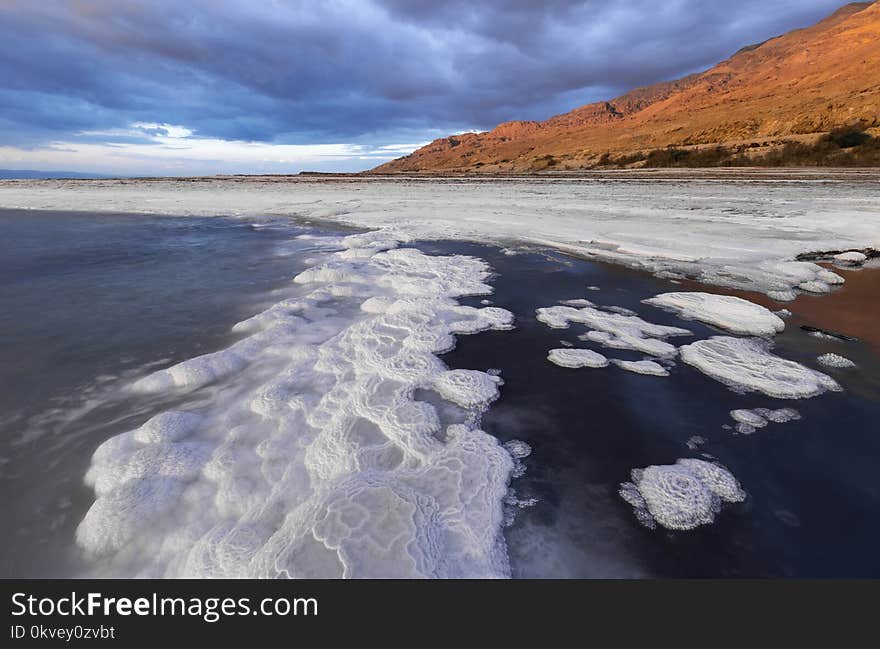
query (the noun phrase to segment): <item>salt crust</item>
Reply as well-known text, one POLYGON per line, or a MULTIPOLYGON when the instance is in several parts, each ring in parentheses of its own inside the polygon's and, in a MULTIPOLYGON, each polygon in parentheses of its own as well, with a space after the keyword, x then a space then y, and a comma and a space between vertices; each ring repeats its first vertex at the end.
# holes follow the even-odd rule
POLYGON ((848 358, 832 353, 821 354, 817 359, 817 361, 824 366, 841 369, 847 369, 856 367, 856 364, 848 358))
POLYGON ((763 393, 771 397, 783 399, 796 399, 814 397, 826 391, 841 391, 839 384, 830 377, 793 361, 781 358, 771 353, 769 343, 761 339, 717 336, 680 347, 681 359, 707 375, 737 390, 747 392, 754 391, 763 393))
POLYGON ((685 319, 697 320, 735 334, 754 336, 772 336, 784 329, 785 323, 781 318, 764 307, 737 297, 698 292, 677 292, 658 295, 643 302, 675 313, 685 319))
POLYGON ((564 348, 551 350, 548 355, 548 360, 558 366, 572 369, 588 367, 593 368, 599 368, 608 366, 609 362, 605 356, 591 350, 581 349, 564 348))
POLYGON ((135 392, 173 396, 204 389, 211 398, 198 412, 175 411, 158 414, 138 428, 110 439, 96 449, 86 479, 97 497, 77 529, 76 539, 87 555, 96 558, 99 576, 178 577, 504 577, 510 574, 501 528, 510 515, 505 509, 510 477, 521 468, 527 445, 502 446, 478 427, 480 413, 498 396, 502 380, 497 374, 447 369, 437 355, 454 347, 456 335, 512 327, 513 317, 506 309, 461 306, 456 297, 491 294, 486 263, 464 256, 427 256, 380 232, 342 238, 337 251, 294 278, 297 293, 234 327, 244 338, 227 349, 197 357, 142 378, 131 387, 135 392))
POLYGON ((674 464, 632 470, 632 481, 621 484, 619 493, 633 508, 638 520, 652 529, 658 524, 670 530, 690 530, 703 525, 711 524, 721 509, 722 504, 744 501, 745 494, 736 479, 725 467, 699 459, 680 459, 674 464))
POLYGON ((648 360, 636 361, 629 361, 614 359, 611 362, 622 369, 634 373, 645 375, 665 377, 669 375, 668 369, 653 361, 648 360))
MULTIPOLYGON (((682 181, 660 177, 648 180, 621 176, 619 181, 572 179, 526 179, 506 181, 397 179, 302 179, 281 181, 220 179, 192 183, 158 180, 97 180, 72 183, 58 179, 0 182, 0 207, 22 209, 79 210, 180 215, 226 214, 258 219, 286 217, 334 221, 348 225, 393 232, 389 240, 456 239, 493 242, 505 246, 524 244, 542 246, 671 277, 688 277, 704 283, 763 292, 780 301, 794 300, 799 291, 823 292, 843 280, 812 261, 797 261, 798 254, 817 251, 880 248, 880 237, 876 227, 877 203, 871 183, 848 182, 844 171, 840 182, 829 182, 825 171, 822 178, 772 179, 760 174, 744 174, 733 183, 702 172, 682 181)), ((357 245, 349 255, 367 254, 357 245)))
POLYGON ((730 411, 730 415, 733 420, 737 422, 735 428, 738 433, 747 435, 753 433, 757 430, 765 427, 770 423, 786 423, 790 421, 797 420, 801 418, 797 410, 790 408, 773 409, 761 408, 753 409, 739 409, 730 411))
POLYGON ((676 354, 676 347, 662 339, 667 337, 692 335, 690 331, 682 328, 653 324, 633 315, 628 315, 599 309, 592 306, 584 306, 577 308, 565 305, 537 309, 537 320, 552 328, 562 329, 567 328, 573 323, 582 324, 588 328, 588 332, 582 336, 582 339, 598 343, 604 347, 637 351, 654 356, 667 356, 676 354))

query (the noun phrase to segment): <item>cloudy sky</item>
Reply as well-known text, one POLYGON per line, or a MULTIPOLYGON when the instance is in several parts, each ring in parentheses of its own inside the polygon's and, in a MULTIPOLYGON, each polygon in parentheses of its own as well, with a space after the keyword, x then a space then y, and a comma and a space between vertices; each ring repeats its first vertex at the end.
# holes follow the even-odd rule
POLYGON ((487 129, 508 119, 542 119, 594 100, 612 97, 636 86, 673 78, 708 67, 745 45, 815 22, 843 4, 842 0, 448 0, 187 0, 0 0, 0 168, 80 171, 111 174, 292 173, 303 169, 351 171, 369 168, 450 132, 487 129))

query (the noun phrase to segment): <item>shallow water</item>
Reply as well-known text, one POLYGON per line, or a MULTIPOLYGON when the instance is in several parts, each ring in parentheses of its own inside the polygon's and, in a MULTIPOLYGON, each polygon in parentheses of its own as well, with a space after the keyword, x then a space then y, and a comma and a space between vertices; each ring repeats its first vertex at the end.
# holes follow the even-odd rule
POLYGON ((135 398, 120 390, 152 367, 166 366, 228 345, 235 338, 230 331, 233 324, 277 300, 270 292, 286 286, 314 248, 314 242, 292 239, 303 230, 285 221, 245 221, 224 217, 189 218, 73 213, 28 212, 0 210, 0 360, 0 480, 0 516, 7 524, 0 561, 1 576, 65 576, 77 573, 79 557, 73 546, 73 532, 94 497, 82 482, 92 452, 101 441, 141 423, 149 414, 169 405, 157 399, 135 398))
MULTIPOLYGON (((521 511, 506 533, 514 577, 635 577, 879 576, 880 561, 874 549, 880 534, 880 484, 874 470, 880 447, 875 425, 880 415, 877 351, 870 343, 819 340, 799 328, 811 322, 810 311, 799 306, 816 298, 804 298, 784 306, 795 312, 776 339, 775 353, 832 375, 845 389, 804 400, 777 400, 758 394, 738 394, 680 361, 668 377, 640 376, 614 368, 570 370, 548 363, 546 353, 564 341, 614 357, 639 360, 641 354, 611 350, 578 340, 582 325, 556 331, 535 320, 535 309, 568 299, 586 298, 602 306, 625 306, 649 321, 692 329, 697 340, 720 332, 694 321, 686 321, 639 302, 658 293, 683 290, 682 285, 630 270, 538 251, 509 256, 490 246, 426 244, 427 250, 455 251, 484 257, 495 269, 493 304, 514 311, 517 329, 460 338, 456 349, 443 357, 452 367, 499 368, 505 381, 500 399, 483 418, 483 429, 501 439, 522 439, 533 447, 525 476, 514 483, 520 498, 536 497, 539 504, 521 511), (616 491, 633 468, 672 463, 682 457, 701 457, 704 452, 729 468, 749 495, 744 503, 725 506, 713 525, 686 532, 644 529, 616 491), (731 430, 730 409, 796 407, 803 419, 740 435, 731 430), (819 365, 815 356, 832 351, 850 358, 860 366, 854 370, 837 370, 819 365), (687 441, 698 434, 707 442, 691 451, 687 441)), ((836 308, 821 323, 844 334, 864 303, 845 299, 846 285, 827 298, 836 308)), ((877 295, 880 290, 880 271, 862 270, 857 277, 877 295)), ((686 289, 723 293, 728 291, 694 284, 686 289)))
MULTIPOLYGON (((456 348, 441 358, 453 368, 498 369, 505 382, 499 399, 483 417, 483 429, 501 440, 526 440, 534 449, 525 461, 528 472, 511 483, 520 499, 537 498, 537 504, 520 510, 505 533, 514 577, 620 577, 620 576, 880 576, 880 562, 873 552, 880 529, 876 513, 880 504, 873 459, 880 453, 880 440, 873 431, 880 411, 877 351, 868 337, 854 331, 863 298, 845 299, 847 286, 825 299, 836 306, 829 312, 800 308, 813 298, 802 298, 786 306, 795 313, 777 339, 776 353, 834 375, 846 390, 805 400, 779 401, 758 395, 739 395, 680 361, 667 378, 631 374, 618 368, 565 370, 545 360, 561 341, 637 361, 642 355, 618 350, 606 350, 578 339, 583 327, 555 331, 535 320, 535 309, 561 300, 586 298, 604 306, 627 306, 649 321, 689 328, 700 339, 719 332, 639 302, 667 290, 726 292, 701 285, 685 286, 634 271, 535 250, 510 255, 490 246, 435 241, 417 245, 430 254, 468 254, 487 260, 496 272, 489 300, 516 315, 516 329, 458 337, 456 348), (687 533, 643 528, 616 491, 632 469, 707 454, 729 467, 749 495, 743 504, 726 505, 714 524, 687 533), (728 411, 737 408, 796 407, 803 418, 786 424, 773 424, 751 435, 734 435, 728 411), (799 328, 811 324, 869 339, 850 343, 814 338, 799 328), (818 367, 815 358, 829 350, 848 357, 860 365, 853 371, 818 367), (698 449, 686 443, 696 434, 707 440, 698 449)), ((93 450, 109 437, 140 425, 150 415, 185 402, 187 409, 207 404, 213 393, 206 389, 189 395, 134 396, 121 389, 150 371, 225 347, 239 338, 229 331, 234 324, 284 297, 292 278, 321 246, 301 233, 325 234, 274 221, 254 223, 228 218, 189 218, 0 211, 0 514, 11 524, 3 542, 0 575, 11 577, 80 575, 84 566, 73 540, 74 530, 95 497, 82 483, 93 450)), ((878 294, 880 271, 859 271, 857 295, 878 294)), ((478 307, 485 297, 461 300, 478 307)))

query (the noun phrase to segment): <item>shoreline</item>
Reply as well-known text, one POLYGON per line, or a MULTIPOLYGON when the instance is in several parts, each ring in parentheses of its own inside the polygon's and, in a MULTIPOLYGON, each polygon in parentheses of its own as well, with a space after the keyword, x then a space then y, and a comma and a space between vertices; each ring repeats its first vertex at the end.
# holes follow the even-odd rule
POLYGON ((322 224, 383 231, 403 241, 448 239, 548 247, 570 254, 706 284, 763 293, 780 302, 789 301, 804 292, 823 294, 843 279, 813 262, 812 255, 830 250, 865 251, 871 256, 880 248, 880 170, 779 176, 764 170, 728 175, 704 171, 660 170, 656 172, 621 171, 577 178, 535 176, 505 179, 342 176, 318 177, 227 177, 136 180, 0 180, 0 208, 194 216, 285 217, 307 224, 322 224))
POLYGON ((552 180, 603 180, 607 179, 638 180, 666 178, 675 180, 746 179, 799 181, 817 179, 842 182, 861 180, 880 182, 880 167, 714 167, 696 168, 654 167, 619 169, 592 169, 502 173, 496 172, 463 171, 381 172, 370 170, 359 172, 319 172, 305 171, 287 174, 227 174, 183 176, 97 176, 93 178, 73 177, 27 178, 0 178, 0 185, 8 183, 22 184, 52 182, 78 183, 125 182, 206 182, 219 181, 242 182, 280 182, 299 183, 345 181, 401 181, 424 180, 436 181, 453 180, 514 181, 543 179, 552 180))

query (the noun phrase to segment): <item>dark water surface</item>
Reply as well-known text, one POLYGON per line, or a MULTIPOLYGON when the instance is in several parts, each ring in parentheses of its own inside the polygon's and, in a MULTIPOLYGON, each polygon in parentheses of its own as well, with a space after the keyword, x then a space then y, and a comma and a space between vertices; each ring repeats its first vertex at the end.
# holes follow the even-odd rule
MULTIPOLYGON (((514 311, 516 330, 459 337, 457 348, 443 358, 452 366, 478 369, 499 368, 505 381, 501 398, 483 419, 483 429, 501 439, 522 439, 533 447, 525 476, 514 483, 520 497, 538 497, 538 505, 521 511, 506 535, 515 577, 613 577, 649 575, 679 577, 880 576, 880 480, 876 468, 880 453, 880 360, 872 343, 819 340, 799 328, 812 320, 798 310, 804 301, 814 310, 817 298, 804 297, 785 306, 795 313, 776 340, 775 353, 832 375, 846 390, 803 400, 777 400, 756 393, 740 395, 680 361, 668 377, 641 376, 615 368, 567 370, 547 362, 546 353, 564 341, 614 357, 637 360, 642 354, 607 349, 577 339, 584 326, 556 331, 535 320, 535 308, 583 297, 600 305, 628 307, 648 321, 689 328, 695 337, 672 339, 678 345, 721 333, 697 322, 684 320, 639 302, 658 293, 682 290, 727 291, 694 283, 686 287, 636 271, 540 252, 509 256, 492 247, 461 244, 426 244, 426 250, 463 252, 487 259, 496 271, 494 304, 514 311), (705 452, 729 468, 749 495, 743 504, 726 505, 714 524, 684 533, 641 527, 616 490, 633 468, 672 463, 680 457, 701 457, 705 452), (722 427, 732 424, 729 410, 760 407, 798 409, 803 419, 761 429, 749 436, 722 427), (818 365, 816 356, 831 351, 855 360, 859 369, 839 370, 818 365), (707 441, 692 451, 686 444, 693 435, 707 441)), ((876 307, 845 298, 847 285, 826 298, 834 310, 823 315, 822 324, 845 334, 853 321, 864 327, 862 316, 850 312, 876 307)), ((880 270, 842 273, 858 277, 861 294, 880 295, 880 270)))
MULTIPOLYGON (((493 303, 515 313, 516 329, 459 337, 457 348, 443 358, 452 367, 500 370, 505 382, 500 399, 484 418, 483 427, 501 440, 522 439, 533 447, 525 476, 513 482, 519 498, 538 498, 536 505, 521 510, 506 534, 515 577, 717 576, 880 576, 880 483, 875 466, 880 455, 880 360, 865 302, 880 292, 880 271, 864 270, 835 294, 820 299, 802 298, 787 307, 795 313, 776 340, 776 353, 833 375, 846 390, 800 401, 781 401, 758 395, 739 395, 680 362, 666 378, 635 375, 616 368, 568 370, 549 363, 545 356, 563 340, 619 358, 638 360, 641 354, 603 349, 576 339, 585 329, 553 330, 535 320, 535 309, 575 297, 633 309, 648 321, 691 328, 697 340, 719 332, 642 304, 640 300, 666 291, 721 289, 674 283, 634 271, 535 250, 510 256, 494 246, 432 241, 418 246, 436 254, 465 253, 487 259, 495 270, 493 303), (685 533, 643 528, 616 490, 633 469, 706 453, 729 468, 749 495, 744 503, 726 506, 713 525, 685 533), (733 434, 730 409, 795 407, 803 419, 769 426, 749 436, 733 434), (834 351, 857 362, 858 370, 836 370, 817 366, 816 355, 834 351), (833 329, 862 339, 848 343, 815 338, 799 328, 804 324, 833 329), (707 441, 693 450, 686 443, 697 434, 707 441)), ((119 391, 136 376, 231 344, 230 326, 278 300, 277 294, 306 264, 316 245, 294 236, 307 231, 282 221, 261 225, 225 217, 195 218, 0 211, 0 466, 0 512, 6 528, 0 551, 0 577, 77 575, 74 530, 94 498, 82 482, 93 450, 105 439, 141 424, 150 414, 175 406, 172 397, 136 397, 119 391)))
POLYGON ((75 575, 77 560, 72 534, 94 497, 82 482, 93 450, 105 439, 136 426, 164 406, 156 400, 117 394, 135 376, 228 346, 233 339, 230 327, 274 302, 269 292, 286 284, 303 268, 312 243, 292 239, 303 230, 284 221, 256 223, 223 217, 193 218, 0 210, 0 473, 0 518, 5 522, 0 561, 0 577, 75 575))

